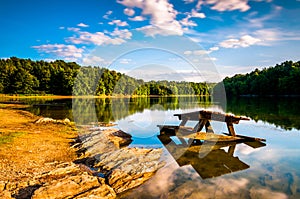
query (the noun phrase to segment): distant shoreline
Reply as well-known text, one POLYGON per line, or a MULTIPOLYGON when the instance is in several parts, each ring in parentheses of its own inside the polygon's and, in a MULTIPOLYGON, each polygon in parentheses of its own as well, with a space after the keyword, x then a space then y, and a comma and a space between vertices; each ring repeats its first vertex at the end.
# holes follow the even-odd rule
POLYGON ((21 95, 17 94, 13 95, 5 94, 1 94, 0 97, 7 98, 15 98, 19 99, 26 98, 35 98, 54 99, 64 99, 83 98, 130 98, 149 97, 211 97, 211 95, 163 95, 165 96, 159 95, 118 95, 109 96, 103 95, 98 96, 88 95, 84 95, 80 96, 72 95, 68 96, 64 95, 21 95))
POLYGON ((252 95, 248 94, 250 95, 240 95, 234 96, 236 95, 232 96, 227 96, 227 98, 238 97, 256 97, 260 98, 267 97, 284 97, 288 98, 293 97, 300 97, 300 95, 252 95))

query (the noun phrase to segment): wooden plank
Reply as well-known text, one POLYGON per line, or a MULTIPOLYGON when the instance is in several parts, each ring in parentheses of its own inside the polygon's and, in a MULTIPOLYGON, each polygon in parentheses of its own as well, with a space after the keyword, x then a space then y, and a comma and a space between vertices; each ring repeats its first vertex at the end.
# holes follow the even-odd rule
MULTIPOLYGON (((246 139, 248 141, 261 141, 266 142, 266 139, 253 137, 246 136, 240 135, 236 135, 236 137, 238 137, 246 139)), ((229 135, 231 134, 225 133, 222 134, 229 135)))
POLYGON ((214 133, 214 132, 210 123, 208 119, 205 125, 205 128, 207 133, 214 133))
POLYGON ((207 110, 202 110, 200 111, 192 112, 188 113, 178 114, 174 114, 174 116, 178 116, 179 120, 182 120, 182 118, 190 118, 188 119, 194 121, 198 121, 201 119, 205 119, 224 122, 229 122, 233 123, 238 124, 240 120, 250 120, 249 118, 241 116, 236 116, 231 114, 227 114, 218 112, 206 111, 207 110))
POLYGON ((232 145, 230 147, 229 145, 228 155, 229 153, 232 157, 234 154, 234 150, 235 152, 236 145, 232 145))
POLYGON ((227 122, 227 126, 229 134, 229 135, 234 136, 236 136, 236 134, 232 123, 231 122, 227 122))
POLYGON ((188 135, 176 135, 179 137, 194 139, 210 141, 217 142, 226 142, 241 141, 245 139, 239 137, 227 136, 216 134, 209 133, 203 132, 198 132, 188 135))
POLYGON ((179 126, 185 126, 185 125, 189 119, 189 117, 183 117, 181 123, 180 122, 179 126))
POLYGON ((200 132, 203 128, 208 120, 202 119, 196 124, 195 128, 194 126, 194 131, 196 132, 200 132))
POLYGON ((253 148, 258 148, 266 146, 266 144, 260 141, 254 141, 250 142, 245 142, 243 143, 253 148))
POLYGON ((195 133, 194 129, 191 127, 186 127, 180 126, 178 130, 176 135, 182 136, 189 135, 195 133))
POLYGON ((165 128, 168 129, 177 129, 180 127, 177 125, 157 125, 157 128, 158 126, 160 130, 165 128))

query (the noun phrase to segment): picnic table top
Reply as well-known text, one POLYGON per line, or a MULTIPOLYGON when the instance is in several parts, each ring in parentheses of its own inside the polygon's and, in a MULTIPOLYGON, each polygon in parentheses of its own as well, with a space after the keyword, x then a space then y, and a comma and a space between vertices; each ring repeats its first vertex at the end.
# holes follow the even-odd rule
POLYGON ((239 123, 240 120, 251 120, 247 117, 241 116, 236 116, 232 114, 218 112, 205 110, 199 110, 201 111, 190 112, 188 113, 174 114, 174 116, 178 116, 179 120, 187 120, 198 121, 202 119, 212 120, 224 122, 229 123, 239 123))

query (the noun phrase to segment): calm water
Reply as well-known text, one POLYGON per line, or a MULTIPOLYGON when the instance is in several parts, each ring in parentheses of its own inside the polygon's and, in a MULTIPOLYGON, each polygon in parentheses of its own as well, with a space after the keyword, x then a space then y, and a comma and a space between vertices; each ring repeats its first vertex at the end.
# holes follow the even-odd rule
MULTIPOLYGON (((158 171, 154 177, 139 187, 125 194, 121 198, 300 198, 300 109, 299 98, 250 98, 228 99, 226 107, 216 103, 212 103, 209 98, 189 97, 181 97, 179 98, 150 98, 118 99, 83 99, 69 100, 50 100, 46 101, 34 100, 29 100, 25 102, 34 105, 29 110, 36 114, 59 119, 67 117, 75 121, 79 124, 86 124, 99 121, 116 123, 117 127, 133 135, 134 139, 130 146, 157 147, 162 147, 166 150, 163 157, 167 162, 166 166, 158 171), (230 112, 236 115, 244 115, 250 117, 251 121, 242 121, 234 127, 238 134, 264 138, 267 140, 266 145, 256 148, 244 143, 223 146, 206 144, 185 147, 181 147, 183 143, 188 141, 173 137, 171 141, 164 145, 158 138, 159 131, 156 124, 177 124, 181 123, 173 114, 193 111, 201 109, 206 109, 230 112)), ((217 133, 227 132, 225 125, 219 122, 213 122, 213 127, 217 133)), ((186 125, 195 125, 191 122, 186 125)))

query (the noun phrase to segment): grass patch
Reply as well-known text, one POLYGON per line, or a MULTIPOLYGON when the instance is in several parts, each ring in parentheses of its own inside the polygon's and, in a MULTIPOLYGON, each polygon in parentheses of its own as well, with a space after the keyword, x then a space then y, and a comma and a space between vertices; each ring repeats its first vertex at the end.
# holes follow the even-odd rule
POLYGON ((9 132, 11 133, 0 132, 0 145, 6 144, 11 142, 15 139, 13 138, 19 137, 27 133, 25 132, 9 132))

